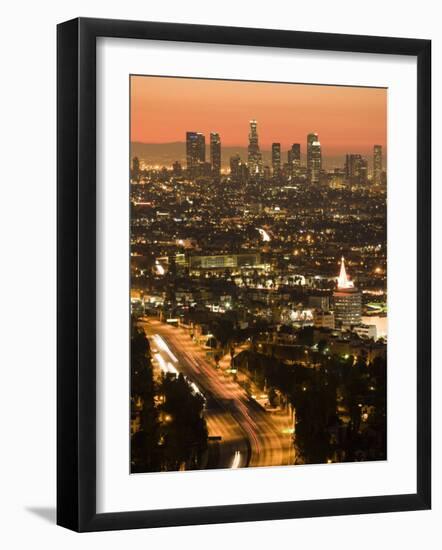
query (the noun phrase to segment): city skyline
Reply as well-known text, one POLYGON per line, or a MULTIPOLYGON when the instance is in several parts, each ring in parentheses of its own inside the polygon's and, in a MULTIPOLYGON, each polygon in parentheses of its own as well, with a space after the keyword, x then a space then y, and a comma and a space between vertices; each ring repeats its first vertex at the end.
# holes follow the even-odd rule
POLYGON ((293 84, 158 77, 132 76, 131 81, 131 143, 164 144, 183 142, 186 131, 194 130, 208 136, 212 133, 219 133, 224 147, 245 147, 248 142, 248 125, 251 120, 258 120, 260 124, 260 145, 263 150, 271 150, 272 143, 279 142, 283 151, 288 150, 294 142, 305 143, 306 134, 316 133, 321 136, 324 157, 339 156, 349 153, 359 153, 371 157, 374 144, 381 145, 385 152, 387 144, 386 112, 387 108, 387 90, 379 88, 365 88, 324 85, 293 84))
POLYGON ((327 177, 341 174, 348 183, 358 184, 372 182, 377 186, 381 185, 386 177, 383 146, 377 144, 373 145, 373 152, 370 164, 369 155, 365 156, 358 153, 346 153, 341 162, 335 162, 332 170, 325 160, 319 134, 310 132, 306 137, 306 154, 302 155, 302 144, 294 143, 282 154, 280 142, 271 143, 271 151, 261 150, 257 120, 249 120, 248 146, 242 148, 243 158, 239 153, 239 148, 232 154, 235 148, 228 148, 230 155, 227 163, 222 154, 222 140, 219 133, 211 132, 209 142, 206 146, 206 137, 202 132, 186 131, 186 140, 177 144, 185 150, 178 151, 166 163, 164 157, 155 165, 151 154, 144 155, 136 152, 132 143, 131 150, 135 173, 140 174, 140 157, 143 161, 143 170, 150 168, 166 170, 172 168, 176 176, 181 174, 184 163, 190 178, 212 175, 218 178, 228 173, 223 167, 230 166, 230 176, 239 181, 244 178, 239 177, 238 169, 252 178, 265 179, 271 175, 279 181, 283 176, 293 181, 303 179, 316 186, 327 177))
POLYGON ((387 460, 386 406, 387 354, 387 216, 386 91, 303 85, 291 85, 137 77, 131 100, 131 129, 160 142, 166 135, 180 140, 168 145, 147 146, 131 143, 130 162, 131 391, 130 396, 131 473, 241 468, 387 460), (342 148, 333 166, 325 161, 332 150, 342 148), (240 139, 242 146, 233 146, 228 141, 240 139))

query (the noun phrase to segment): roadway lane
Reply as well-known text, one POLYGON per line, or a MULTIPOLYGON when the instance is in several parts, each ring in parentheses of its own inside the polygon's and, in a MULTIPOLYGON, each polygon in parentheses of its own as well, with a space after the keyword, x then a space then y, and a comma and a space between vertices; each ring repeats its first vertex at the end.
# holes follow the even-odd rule
POLYGON ((204 352, 194 343, 185 331, 152 319, 146 322, 139 322, 157 349, 162 347, 161 338, 166 345, 164 349, 159 351, 169 356, 168 361, 175 364, 178 371, 183 372, 208 398, 206 416, 210 435, 218 435, 222 437, 219 467, 276 466, 294 464, 294 451, 291 435, 283 432, 281 422, 271 414, 263 410, 255 401, 248 397, 245 391, 235 382, 223 373, 213 367, 207 359, 204 352))
POLYGON ((206 398, 205 418, 206 418, 209 436, 217 436, 222 438, 220 442, 210 444, 210 448, 208 468, 221 468, 244 467, 248 465, 250 450, 247 436, 227 409, 222 400, 212 393, 210 386, 206 383, 198 362, 191 353, 171 342, 171 338, 166 335, 167 329, 176 330, 168 326, 154 321, 152 322, 138 322, 143 328, 151 344, 151 349, 154 350, 153 359, 162 370, 168 372, 180 372, 186 376, 206 398))

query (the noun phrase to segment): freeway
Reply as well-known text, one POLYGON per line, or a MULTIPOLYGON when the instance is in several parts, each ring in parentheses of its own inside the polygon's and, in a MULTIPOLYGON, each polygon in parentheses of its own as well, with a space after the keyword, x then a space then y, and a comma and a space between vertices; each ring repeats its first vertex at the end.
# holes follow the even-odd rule
POLYGON ((207 467, 232 468, 267 466, 277 466, 294 464, 294 451, 292 439, 288 429, 287 418, 266 412, 252 399, 247 395, 244 389, 227 375, 214 367, 208 360, 203 350, 198 347, 184 330, 162 323, 155 319, 140 322, 155 350, 154 356, 162 365, 164 370, 169 369, 173 372, 182 372, 194 385, 196 390, 202 392, 207 398, 206 414, 209 436, 220 436, 218 463, 207 467))

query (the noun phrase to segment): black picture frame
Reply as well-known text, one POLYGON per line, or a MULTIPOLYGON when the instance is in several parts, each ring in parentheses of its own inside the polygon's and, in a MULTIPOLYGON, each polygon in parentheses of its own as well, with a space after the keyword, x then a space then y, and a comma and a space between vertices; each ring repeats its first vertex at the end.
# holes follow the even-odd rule
POLYGON ((57 99, 58 265, 57 320, 58 324, 57 381, 57 524, 78 532, 295 518, 429 509, 431 505, 431 449, 430 294, 431 132, 431 41, 417 39, 363 36, 181 24, 78 18, 58 25, 57 99), (416 493, 367 497, 217 506, 110 513, 96 513, 96 243, 94 238, 96 231, 96 37, 108 37, 286 48, 414 56, 417 60, 417 332, 417 489, 416 493))

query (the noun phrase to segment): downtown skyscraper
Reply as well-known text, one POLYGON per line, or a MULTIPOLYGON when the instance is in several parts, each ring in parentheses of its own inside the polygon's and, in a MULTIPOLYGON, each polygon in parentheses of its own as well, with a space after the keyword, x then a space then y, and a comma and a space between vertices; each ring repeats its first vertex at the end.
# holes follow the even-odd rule
POLYGON ((359 154, 347 154, 345 164, 345 176, 347 181, 352 184, 359 184, 363 185, 367 183, 368 177, 368 164, 366 158, 359 154))
POLYGON ((301 164, 301 145, 298 143, 293 143, 287 154, 287 158, 289 166, 289 170, 292 177, 298 177, 300 172, 301 164))
POLYGON ((319 141, 318 133, 309 133, 307 136, 307 167, 308 179, 311 184, 315 184, 319 183, 319 179, 322 166, 322 158, 321 145, 319 141))
POLYGON ((277 176, 280 174, 281 168, 281 144, 279 143, 273 143, 272 146, 272 164, 273 176, 277 176))
POLYGON ((201 165, 205 163, 205 136, 198 132, 186 132, 186 156, 187 168, 191 175, 195 175, 199 169, 201 165))
POLYGON ((261 176, 263 171, 262 156, 259 146, 257 127, 257 120, 251 120, 249 124, 250 124, 249 140, 248 151, 248 163, 249 173, 251 177, 256 177, 261 176))
POLYGON ((220 137, 218 133, 212 132, 210 135, 210 160, 212 173, 214 177, 219 177, 221 172, 221 142, 220 137))

